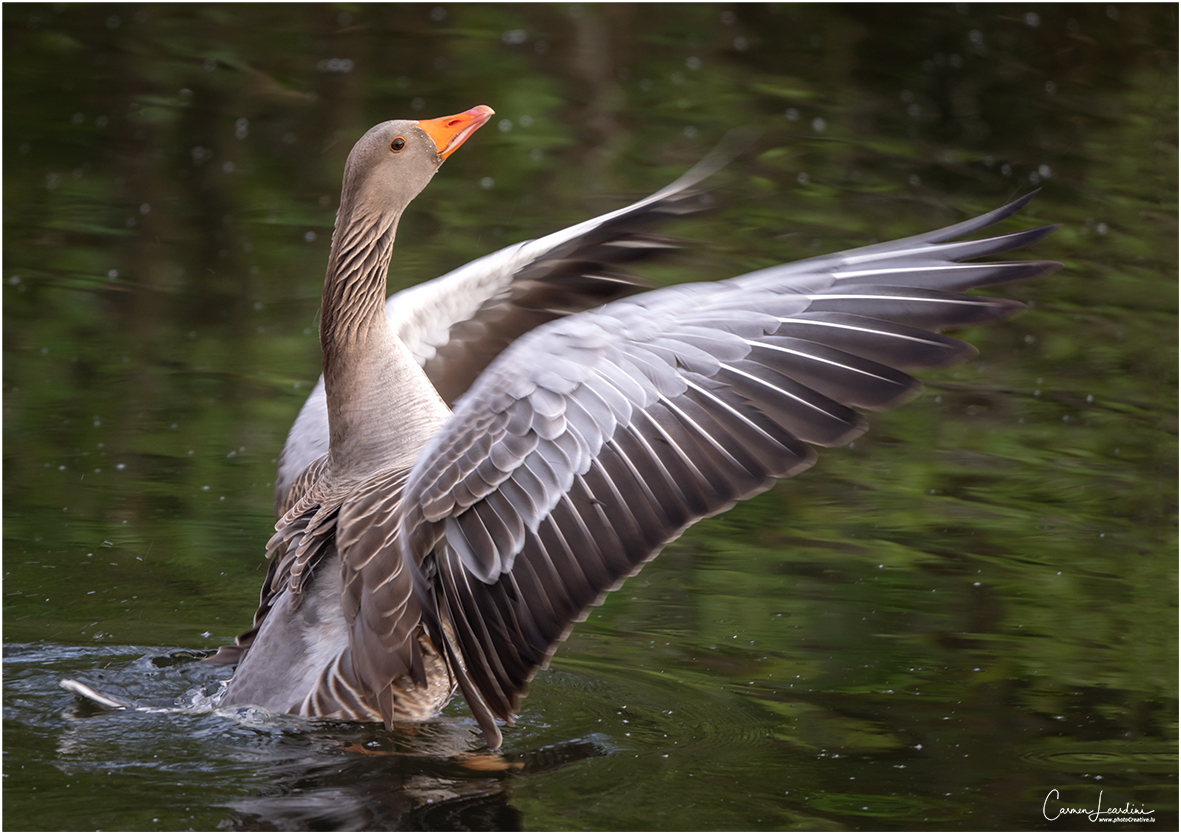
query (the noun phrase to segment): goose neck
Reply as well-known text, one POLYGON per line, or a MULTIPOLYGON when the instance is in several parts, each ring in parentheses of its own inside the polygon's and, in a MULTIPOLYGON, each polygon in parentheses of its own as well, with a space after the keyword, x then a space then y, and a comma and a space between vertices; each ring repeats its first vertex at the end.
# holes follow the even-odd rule
POLYGON ((339 475, 358 475, 395 466, 411 466, 420 448, 450 413, 408 349, 394 333, 385 314, 386 273, 390 263, 397 219, 354 215, 338 220, 324 288, 320 328, 329 426, 331 469, 339 475))
POLYGON ((375 216, 365 212, 351 212, 346 218, 343 206, 335 232, 322 297, 320 336, 326 367, 334 362, 342 351, 347 352, 351 344, 364 340, 377 321, 384 320, 384 300, 387 271, 390 263, 398 219, 397 215, 389 217, 375 216))

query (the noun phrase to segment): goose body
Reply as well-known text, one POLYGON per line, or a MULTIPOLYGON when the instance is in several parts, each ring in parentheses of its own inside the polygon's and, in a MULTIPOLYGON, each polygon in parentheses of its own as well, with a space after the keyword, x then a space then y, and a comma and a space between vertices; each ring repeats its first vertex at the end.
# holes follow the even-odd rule
POLYGON ((1000 321, 1022 308, 1011 300, 964 295, 970 289, 1048 272, 1059 265, 1044 261, 977 262, 1042 238, 1051 226, 956 242, 1017 212, 1031 197, 936 232, 775 267, 718 282, 675 286, 622 298, 636 288, 622 266, 673 245, 646 230, 653 221, 693 209, 694 186, 712 170, 708 163, 639 203, 536 240, 510 247, 384 301, 385 281, 398 217, 446 158, 493 114, 483 105, 443 120, 383 122, 364 135, 349 156, 325 284, 321 325, 325 373, 295 422, 280 460, 276 491, 278 523, 268 546, 270 565, 253 628, 210 660, 238 664, 219 701, 302 715, 391 722, 434 716, 459 687, 493 749, 502 741, 496 718, 510 723, 528 683, 579 617, 690 525, 811 466, 816 446, 843 446, 866 430, 860 411, 889 409, 915 396, 920 387, 907 371, 949 365, 972 356, 972 347, 936 332, 944 328, 1000 321))

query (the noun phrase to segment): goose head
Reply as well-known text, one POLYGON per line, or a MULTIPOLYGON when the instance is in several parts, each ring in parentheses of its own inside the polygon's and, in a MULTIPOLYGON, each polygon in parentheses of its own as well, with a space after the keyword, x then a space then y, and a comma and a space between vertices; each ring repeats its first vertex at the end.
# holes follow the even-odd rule
POLYGON ((341 216, 345 220, 388 218, 393 222, 425 187, 446 158, 495 113, 490 107, 479 105, 461 113, 431 120, 392 120, 378 124, 365 133, 350 152, 346 163, 342 193, 341 216))

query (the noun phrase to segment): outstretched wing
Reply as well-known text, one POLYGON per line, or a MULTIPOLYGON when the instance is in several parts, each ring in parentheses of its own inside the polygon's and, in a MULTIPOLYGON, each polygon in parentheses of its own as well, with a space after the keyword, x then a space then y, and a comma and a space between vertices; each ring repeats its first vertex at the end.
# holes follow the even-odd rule
POLYGON ((500 355, 455 406, 452 418, 421 454, 406 483, 398 539, 404 564, 417 565, 416 587, 438 646, 449 629, 450 645, 463 661, 459 683, 490 739, 498 737, 492 714, 510 721, 527 682, 565 636, 573 622, 690 525, 811 466, 814 446, 840 446, 866 430, 859 409, 880 410, 901 404, 921 388, 905 371, 949 365, 973 355, 972 347, 933 331, 1002 320, 1023 307, 1012 300, 963 295, 969 289, 1049 272, 1059 265, 1043 261, 963 263, 1035 242, 1053 229, 1044 227, 967 242, 947 242, 1001 220, 1023 207, 1032 194, 987 215, 928 234, 767 269, 721 282, 673 286, 542 325, 500 355))
MULTIPOLYGON (((700 194, 693 188, 723 165, 730 152, 723 147, 666 188, 636 203, 535 240, 509 246, 440 277, 392 295, 385 305, 392 327, 418 361, 446 403, 453 404, 501 351, 523 334, 544 323, 612 301, 646 285, 624 270, 627 266, 680 247, 676 240, 650 233, 649 228, 661 220, 701 209, 700 194)), ((328 451, 328 421, 322 376, 293 423, 279 461, 276 483, 276 511, 280 518, 299 496, 292 490, 301 471, 328 451)))

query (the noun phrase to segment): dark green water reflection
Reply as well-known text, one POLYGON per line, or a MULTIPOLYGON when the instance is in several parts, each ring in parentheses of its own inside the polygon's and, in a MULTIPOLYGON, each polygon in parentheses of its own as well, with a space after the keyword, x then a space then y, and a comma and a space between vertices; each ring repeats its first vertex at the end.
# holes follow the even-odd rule
POLYGON ((353 5, 4 5, 4 824, 8 829, 278 827, 491 827, 664 829, 1089 827, 1084 817, 1044 818, 1049 791, 1073 808, 1134 805, 1155 810, 1153 829, 1177 827, 1177 23, 1175 6, 353 5), (414 734, 273 719, 165 713, 84 717, 56 680, 73 675, 144 698, 169 700, 216 677, 171 652, 214 648, 251 621, 272 514, 271 479, 285 433, 317 373, 316 314, 344 157, 363 130, 385 118, 446 115, 480 103, 495 107, 497 119, 449 160, 401 225, 391 288, 419 282, 496 248, 622 205, 673 180, 736 125, 761 130, 756 148, 717 177, 717 209, 668 230, 698 244, 648 273, 657 282, 722 278, 769 264, 933 229, 1043 187, 1021 222, 1062 224, 1035 252, 1066 264, 1059 274, 1002 290, 1033 308, 1005 326, 962 334, 982 350, 978 361, 931 377, 926 395, 899 412, 874 417, 872 432, 803 475, 691 531, 592 614, 539 677, 505 748, 510 769, 476 771, 454 751, 477 749, 462 703, 414 734))

